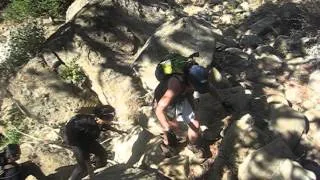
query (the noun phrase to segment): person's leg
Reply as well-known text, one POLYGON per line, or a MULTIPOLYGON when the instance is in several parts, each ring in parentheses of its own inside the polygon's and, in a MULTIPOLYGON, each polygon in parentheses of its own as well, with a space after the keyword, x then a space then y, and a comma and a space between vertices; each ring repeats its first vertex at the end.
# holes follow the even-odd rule
POLYGON ((89 152, 88 152, 80 147, 76 146, 72 146, 72 150, 76 159, 77 163, 77 165, 76 167, 71 174, 71 177, 70 175, 69 180, 78 180, 85 176, 85 175, 88 171, 88 165, 87 165, 89 161, 89 152))
POLYGON ((200 135, 200 124, 197 117, 196 116, 191 105, 187 99, 186 99, 182 102, 181 109, 181 117, 183 120, 188 126, 188 130, 187 134, 189 142, 193 144, 195 144, 198 139, 200 135))
POLYGON ((188 124, 188 139, 191 144, 196 144, 198 139, 199 139, 200 135, 199 132, 200 134, 199 130, 200 132, 200 125, 199 121, 195 120, 191 120, 188 124))
POLYGON ((20 177, 21 179, 25 179, 30 175, 34 176, 35 178, 39 180, 43 180, 47 179, 46 175, 43 173, 39 166, 38 166, 34 163, 30 161, 26 161, 28 162, 21 163, 19 168, 20 172, 20 177))
POLYGON ((99 168, 105 166, 107 162, 107 153, 101 144, 95 140, 96 141, 92 141, 89 148, 89 152, 94 154, 95 156, 96 164, 96 168, 99 168))
POLYGON ((4 170, 4 175, 2 177, 5 179, 14 180, 18 180, 22 179, 18 176, 20 176, 20 173, 19 166, 17 165, 10 167, 6 169, 6 166, 4 170))

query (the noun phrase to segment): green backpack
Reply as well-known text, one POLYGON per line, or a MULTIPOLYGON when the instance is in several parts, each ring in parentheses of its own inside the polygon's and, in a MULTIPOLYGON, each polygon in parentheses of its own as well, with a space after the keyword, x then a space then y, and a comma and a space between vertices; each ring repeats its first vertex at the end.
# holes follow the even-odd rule
POLYGON ((187 71, 192 65, 197 64, 193 59, 193 57, 197 57, 199 56, 199 52, 197 52, 192 54, 189 57, 185 57, 179 54, 175 53, 171 53, 166 56, 165 57, 157 66, 155 71, 155 75, 159 83, 155 89, 154 94, 154 99, 157 103, 158 102, 166 91, 167 89, 167 81, 171 76, 176 75, 182 75, 184 80, 186 76, 184 76, 187 71))
POLYGON ((188 57, 185 57, 179 54, 175 53, 171 53, 166 56, 165 57, 157 66, 155 71, 155 75, 158 81, 161 81, 166 79, 172 75, 175 74, 184 74, 188 69, 188 68, 197 63, 191 58, 200 56, 198 52, 195 53, 194 53, 188 57))

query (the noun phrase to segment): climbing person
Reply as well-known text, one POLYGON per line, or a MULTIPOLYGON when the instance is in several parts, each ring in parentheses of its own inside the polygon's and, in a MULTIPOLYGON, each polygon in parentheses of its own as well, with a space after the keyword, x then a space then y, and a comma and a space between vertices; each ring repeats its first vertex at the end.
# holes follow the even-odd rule
POLYGON ((34 163, 30 161, 29 161, 19 164, 16 162, 19 158, 20 160, 21 151, 20 146, 17 144, 8 144, 2 153, 0 153, 0 160, 1 172, 0 179, 13 180, 22 180, 26 179, 30 175, 34 177, 39 180, 44 180, 48 179, 44 173, 42 171, 39 166, 38 166, 34 163))
POLYGON ((92 165, 90 161, 90 154, 95 154, 95 168, 99 168, 105 166, 107 161, 107 154, 105 150, 101 144, 97 140, 100 135, 101 131, 107 130, 109 126, 115 115, 115 110, 112 106, 108 105, 104 105, 95 108, 92 114, 78 114, 71 118, 65 127, 65 132, 64 134, 66 143, 70 146, 73 152, 77 162, 77 166, 76 166, 68 180, 77 180, 83 178, 87 173, 92 180, 93 174, 93 169, 92 165))
POLYGON ((161 147, 166 156, 171 156, 175 153, 174 150, 178 143, 178 141, 175 133, 179 128, 179 121, 187 124, 188 128, 187 133, 188 143, 187 147, 199 156, 204 156, 205 151, 202 146, 200 136, 201 136, 198 110, 199 94, 210 93, 215 95, 219 95, 215 89, 209 84, 208 79, 209 73, 207 69, 197 64, 191 57, 199 54, 194 54, 189 57, 184 57, 175 53, 173 53, 166 56, 158 65, 155 72, 156 78, 160 81, 154 92, 155 112, 158 119, 163 129, 163 140, 161 147))

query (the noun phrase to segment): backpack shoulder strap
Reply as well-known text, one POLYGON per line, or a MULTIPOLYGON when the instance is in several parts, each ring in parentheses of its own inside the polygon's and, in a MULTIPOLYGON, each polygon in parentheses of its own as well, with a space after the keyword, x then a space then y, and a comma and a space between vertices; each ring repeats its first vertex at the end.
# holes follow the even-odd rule
POLYGON ((170 79, 171 78, 176 78, 180 83, 185 84, 186 82, 186 81, 185 77, 181 74, 174 74, 169 77, 159 82, 159 83, 155 89, 154 92, 154 98, 153 103, 155 102, 159 102, 159 101, 165 93, 167 91, 168 87, 168 82, 170 79))

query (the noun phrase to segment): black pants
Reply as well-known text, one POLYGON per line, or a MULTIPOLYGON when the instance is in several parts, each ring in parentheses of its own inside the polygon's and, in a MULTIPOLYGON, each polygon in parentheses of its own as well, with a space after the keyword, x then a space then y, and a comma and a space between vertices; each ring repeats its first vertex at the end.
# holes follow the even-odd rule
POLYGON ((94 154, 95 156, 96 164, 96 168, 102 167, 106 165, 107 155, 107 154, 104 148, 95 140, 92 141, 82 145, 77 146, 73 146, 71 147, 77 162, 78 163, 76 167, 73 171, 69 179, 70 180, 79 180, 83 177, 88 173, 88 170, 86 164, 90 162, 90 153, 94 154))
POLYGON ((41 180, 46 180, 47 178, 39 167, 34 163, 30 161, 28 161, 21 164, 16 164, 15 167, 5 170, 5 173, 3 179, 10 180, 24 180, 30 175, 34 176, 36 179, 41 180))

